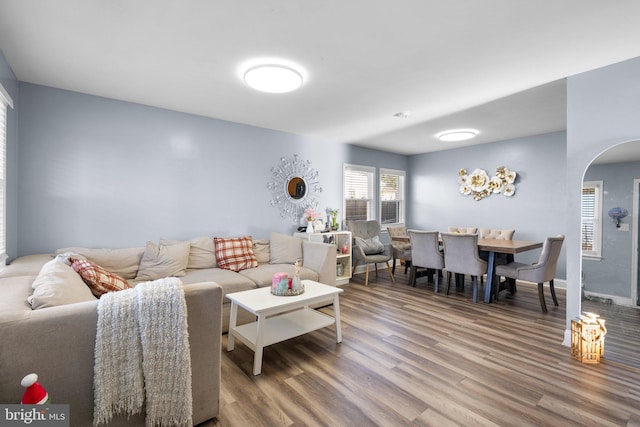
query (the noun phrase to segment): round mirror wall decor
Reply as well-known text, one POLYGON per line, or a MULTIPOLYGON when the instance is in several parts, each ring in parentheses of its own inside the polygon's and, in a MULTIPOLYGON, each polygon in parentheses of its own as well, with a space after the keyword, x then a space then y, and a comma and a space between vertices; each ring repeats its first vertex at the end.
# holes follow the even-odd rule
POLYGON ((273 197, 270 203, 273 207, 280 209, 280 214, 282 218, 290 218, 294 223, 298 223, 303 214, 304 210, 308 207, 317 208, 319 202, 318 195, 322 192, 322 188, 319 183, 319 173, 311 167, 311 162, 308 160, 303 160, 299 159, 298 155, 294 154, 293 158, 288 158, 282 157, 279 164, 271 168, 272 179, 267 185, 268 189, 273 193, 273 197))

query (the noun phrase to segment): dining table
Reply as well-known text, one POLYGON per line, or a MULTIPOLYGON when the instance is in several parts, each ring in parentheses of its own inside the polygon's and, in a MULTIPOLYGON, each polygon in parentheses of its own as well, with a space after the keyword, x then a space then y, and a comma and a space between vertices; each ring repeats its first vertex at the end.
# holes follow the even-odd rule
POLYGON ((496 295, 499 291, 499 278, 495 275, 496 259, 496 254, 501 253, 514 256, 513 255, 531 250, 541 248, 544 242, 532 241, 493 239, 482 238, 478 240, 478 250, 488 252, 487 282, 485 288, 485 294, 484 303, 491 303, 492 295, 496 295))
MULTIPOLYGON (((488 252, 487 282, 485 289, 484 303, 490 303, 493 295, 497 296, 499 289, 499 278, 495 276, 496 258, 496 254, 500 253, 510 255, 509 261, 513 261, 513 256, 516 254, 540 248, 543 246, 543 242, 539 241, 509 240, 484 238, 478 238, 478 250, 488 252)), ((410 241, 407 235, 405 240, 410 241)))

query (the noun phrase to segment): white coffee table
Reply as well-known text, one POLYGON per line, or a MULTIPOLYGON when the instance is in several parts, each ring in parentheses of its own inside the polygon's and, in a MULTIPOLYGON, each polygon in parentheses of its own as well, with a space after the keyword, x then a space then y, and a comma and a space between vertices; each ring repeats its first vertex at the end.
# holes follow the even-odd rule
POLYGON ((228 294, 226 296, 231 302, 227 351, 233 351, 236 337, 254 351, 254 359, 253 374, 257 375, 261 373, 263 351, 264 347, 320 329, 335 324, 337 344, 342 342, 339 301, 339 295, 343 289, 309 280, 302 280, 306 292, 296 296, 276 296, 270 293, 270 287, 261 288, 228 294), (257 316, 257 321, 248 324, 236 326, 238 305, 257 316), (308 306, 313 304, 333 302, 333 318, 308 306))

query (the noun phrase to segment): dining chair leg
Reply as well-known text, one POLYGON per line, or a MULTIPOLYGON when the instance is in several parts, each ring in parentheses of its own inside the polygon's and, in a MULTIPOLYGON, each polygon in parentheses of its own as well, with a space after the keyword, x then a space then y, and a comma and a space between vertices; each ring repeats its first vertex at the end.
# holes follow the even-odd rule
POLYGON ((389 265, 388 260, 386 263, 388 271, 390 275, 392 282, 394 285, 396 284, 394 276, 389 265))
MULTIPOLYGON (((405 265, 405 273, 406 275, 409 268, 410 268, 412 263, 411 262, 411 261, 404 260, 406 261, 404 261, 405 265)), ((394 273, 395 275, 395 270, 394 273)))
POLYGON ((555 291, 554 282, 552 279, 550 282, 550 290, 555 307, 559 305, 558 302, 555 291))
POLYGON ((538 283, 538 290, 539 298, 542 310, 542 311, 546 313, 547 311, 547 309, 544 297, 544 284, 542 283, 538 283))
POLYGON ((396 260, 395 255, 392 261, 392 270, 395 275, 396 261, 396 260))
POLYGON ((358 264, 358 260, 356 260, 355 259, 354 264, 352 271, 352 278, 355 274, 355 271, 358 264))
POLYGON ((411 284, 414 288, 416 285, 416 277, 417 269, 415 266, 411 266, 409 272, 409 284, 411 284))
POLYGON ((437 270, 435 275, 434 282, 434 292, 437 293, 438 293, 439 287, 439 275, 437 270))
POLYGON ((476 303, 477 301, 478 280, 477 276, 472 276, 473 290, 473 302, 476 303))
POLYGON ((451 278, 451 272, 448 272, 447 275, 447 286, 446 295, 449 295, 450 290, 451 278))
MULTIPOLYGON (((378 268, 377 263, 374 263, 375 268, 376 280, 378 279, 378 268)), ((389 266, 388 263, 387 261, 387 266, 389 266)))

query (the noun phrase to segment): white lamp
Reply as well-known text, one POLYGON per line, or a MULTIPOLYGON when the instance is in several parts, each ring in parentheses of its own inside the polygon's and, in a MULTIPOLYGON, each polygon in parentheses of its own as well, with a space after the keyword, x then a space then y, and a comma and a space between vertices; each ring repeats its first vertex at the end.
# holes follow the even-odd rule
POLYGON ((455 141, 461 141, 471 139, 478 135, 478 131, 474 129, 456 129, 454 130, 449 130, 438 133, 436 137, 442 141, 450 142, 455 141))
POLYGON ((261 65, 253 67, 246 71, 243 78, 246 84, 252 88, 263 92, 272 93, 283 93, 290 92, 297 89, 302 85, 303 81, 301 74, 295 70, 286 66, 270 64, 271 65, 261 65))

